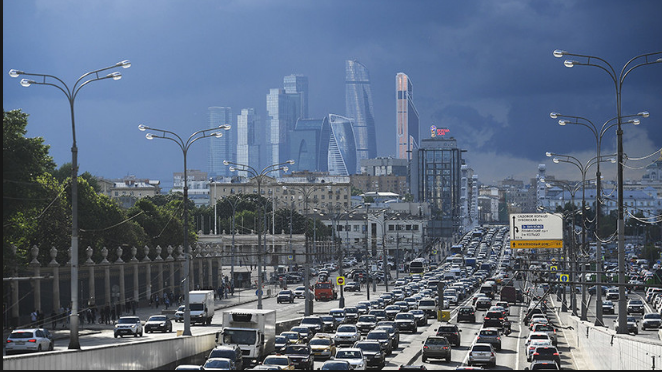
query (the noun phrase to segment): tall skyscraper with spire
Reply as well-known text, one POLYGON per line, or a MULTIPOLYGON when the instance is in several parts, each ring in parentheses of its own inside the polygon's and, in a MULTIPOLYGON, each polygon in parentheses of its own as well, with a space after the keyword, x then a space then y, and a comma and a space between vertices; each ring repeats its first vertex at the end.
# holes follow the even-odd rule
POLYGON ((213 141, 209 141, 210 145, 208 168, 209 168, 209 175, 213 177, 218 176, 230 176, 229 168, 222 163, 225 160, 236 162, 236 148, 237 142, 236 131, 233 124, 232 109, 229 107, 208 107, 209 119, 209 128, 217 128, 218 126, 228 124, 233 126, 232 130, 222 131, 224 136, 213 141))
POLYGON ((396 129, 397 133, 396 138, 396 150, 397 158, 411 160, 413 149, 418 148, 419 140, 419 115, 413 103, 413 86, 408 76, 401 72, 396 75, 396 129))
POLYGON ((346 88, 346 117, 353 119, 356 139, 357 157, 357 168, 355 173, 360 173, 360 159, 377 158, 377 151, 375 125, 370 80, 369 73, 365 66, 355 60, 346 60, 345 70, 346 74, 345 84, 346 88))

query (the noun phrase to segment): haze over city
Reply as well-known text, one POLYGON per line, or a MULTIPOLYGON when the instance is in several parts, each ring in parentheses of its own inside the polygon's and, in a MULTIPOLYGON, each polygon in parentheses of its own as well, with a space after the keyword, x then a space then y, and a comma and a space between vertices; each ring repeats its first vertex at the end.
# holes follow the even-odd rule
MULTIPOLYGON (((521 1, 269 1, 263 0, 219 1, 3 1, 3 69, 55 75, 70 85, 84 73, 128 59, 133 66, 121 70, 122 80, 96 82, 84 88, 76 100, 76 121, 80 171, 106 178, 120 178, 130 174, 142 179, 159 179, 166 190, 172 187, 173 172, 183 171, 182 151, 166 141, 147 141, 137 125, 142 124, 170 130, 184 137, 208 126, 208 107, 215 106, 231 107, 235 116, 244 108, 253 108, 265 120, 268 89, 282 88, 285 75, 302 74, 309 79, 309 117, 318 119, 328 114, 345 115, 345 61, 355 59, 370 71, 379 157, 396 155, 395 75, 406 72, 413 84, 413 99, 420 116, 421 138, 429 138, 429 126, 449 129, 447 136, 456 138, 466 161, 483 183, 492 184, 509 176, 527 182, 536 174, 538 164, 547 164, 547 174, 574 180, 581 178, 576 166, 553 164, 544 152, 573 155, 584 162, 595 155, 595 139, 586 127, 560 125, 548 115, 553 111, 587 118, 599 126, 617 115, 615 87, 609 76, 598 68, 582 66, 564 68, 564 58, 555 58, 552 53, 556 49, 603 58, 618 72, 633 56, 662 50, 662 2, 653 0, 521 1)), ((662 144, 662 64, 639 68, 627 77, 623 86, 622 105, 624 116, 648 110, 651 117, 641 119, 641 126, 624 125, 625 179, 640 179, 644 167, 659 157, 662 144)), ((39 86, 25 88, 6 74, 3 79, 3 110, 21 109, 29 115, 27 137, 43 136, 58 166, 71 161, 71 118, 66 97, 55 89, 39 86)), ((192 145, 187 168, 207 171, 209 143, 192 145)), ((606 133, 601 154, 616 153, 615 129, 606 133)), ((616 180, 616 167, 604 165, 603 174, 606 180, 616 180)))

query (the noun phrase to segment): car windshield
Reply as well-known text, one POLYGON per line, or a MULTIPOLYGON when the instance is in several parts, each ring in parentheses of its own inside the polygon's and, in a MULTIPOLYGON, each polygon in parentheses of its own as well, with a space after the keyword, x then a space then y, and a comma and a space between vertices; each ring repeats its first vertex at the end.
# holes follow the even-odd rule
POLYGON ((548 324, 540 324, 535 327, 535 331, 545 332, 554 330, 553 326, 552 326, 548 324))
POLYGON ((373 339, 377 340, 382 339, 386 339, 389 337, 387 332, 373 332, 375 331, 368 333, 367 337, 365 338, 369 339, 373 339))
POLYGON ((636 322, 636 321, 635 317, 629 316, 627 318, 627 322, 634 322, 632 323, 636 322))
POLYGON ((167 317, 165 316, 152 316, 147 320, 150 321, 166 321, 167 319, 167 317))
POLYGON ((379 343, 371 342, 360 342, 355 345, 355 346, 365 351, 379 352, 381 347, 379 343))
POLYGON ((301 324, 313 324, 315 325, 320 323, 320 318, 304 318, 303 320, 302 318, 301 324))
POLYGON ((120 318, 118 321, 119 324, 134 324, 139 322, 140 321, 139 318, 120 318))
POLYGON ((400 306, 398 305, 390 305, 385 308, 386 312, 387 311, 391 310, 400 311, 400 306))
POLYGON ((446 338, 442 338, 438 337, 440 338, 428 338, 425 342, 426 345, 447 345, 448 343, 447 339, 446 338))
POLYGON ((352 333, 357 331, 355 326, 351 326, 347 325, 349 326, 340 326, 337 330, 337 332, 347 332, 352 333))
POLYGON ((223 349, 213 349, 210 353, 209 357, 207 358, 226 358, 231 359, 235 357, 235 354, 233 350, 223 349))
POLYGON ((345 313, 357 313, 358 311, 358 309, 354 307, 352 308, 345 308, 345 313))
POLYGON ((285 365, 285 366, 289 365, 288 360, 288 359, 280 357, 267 357, 264 361, 263 365, 264 364, 279 365, 285 365))
POLYGON ((293 331, 298 332, 303 335, 305 335, 309 333, 310 332, 309 328, 305 327, 294 327, 290 329, 293 331))
POLYGON ((276 336, 275 341, 275 343, 286 343, 288 339, 286 338, 288 337, 282 336, 276 336))
POLYGON ((376 323, 376 317, 373 315, 369 315, 367 316, 363 316, 359 317, 358 322, 363 322, 376 323))
POLYGON ((396 315, 396 319, 414 319, 414 318, 413 314, 407 313, 401 313, 396 315))
POLYGON ((488 345, 482 345, 476 344, 475 346, 474 344, 472 351, 491 351, 491 347, 488 345))
POLYGON ((34 335, 32 331, 16 331, 12 332, 9 338, 14 339, 21 339, 25 338, 25 339, 34 337, 34 335))
POLYGON ((347 363, 344 363, 340 361, 328 361, 323 364, 321 370, 348 370, 349 368, 347 363))
POLYGON ((331 345, 331 341, 332 340, 328 339, 317 338, 312 340, 309 343, 309 345, 331 345))
POLYGON ((230 362, 227 360, 212 359, 207 361, 204 366, 206 368, 225 368, 229 369, 230 367, 230 362))
POLYGON ((649 313, 651 314, 646 314, 644 317, 644 319, 662 319, 662 316, 660 314, 654 313, 649 313))
POLYGON ((336 352, 336 358, 361 358, 361 353, 358 351, 344 350, 340 350, 336 352))
POLYGON ((307 346, 305 345, 291 345, 286 348, 285 353, 288 354, 309 354, 309 350, 307 346))
POLYGON ((498 331, 494 330, 482 330, 481 332, 480 330, 480 335, 483 336, 498 336, 498 331))
POLYGON ((447 327, 441 326, 443 327, 439 327, 438 332, 455 332, 455 328, 453 327, 447 327))

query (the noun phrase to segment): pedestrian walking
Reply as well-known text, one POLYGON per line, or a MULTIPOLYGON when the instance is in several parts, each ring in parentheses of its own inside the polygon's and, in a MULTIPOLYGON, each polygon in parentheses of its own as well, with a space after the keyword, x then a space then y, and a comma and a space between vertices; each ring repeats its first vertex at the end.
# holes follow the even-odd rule
POLYGON ((157 293, 155 296, 155 308, 158 308, 159 306, 159 297, 157 293))
POLYGON ((37 327, 37 316, 38 318, 37 310, 35 309, 33 309, 33 311, 30 315, 31 323, 31 327, 37 327))
POLYGON ((111 316, 112 324, 115 324, 116 316, 115 308, 114 307, 111 311, 111 316))
POLYGON ((53 309, 50 316, 51 320, 51 327, 54 331, 56 329, 57 325, 57 315, 55 311, 55 309, 53 309))

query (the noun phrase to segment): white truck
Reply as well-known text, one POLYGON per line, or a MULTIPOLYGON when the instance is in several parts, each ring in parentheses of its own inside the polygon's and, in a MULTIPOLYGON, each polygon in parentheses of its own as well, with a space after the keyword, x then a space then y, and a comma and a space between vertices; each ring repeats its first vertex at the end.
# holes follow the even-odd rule
POLYGON ((204 325, 210 325, 215 312, 214 297, 214 292, 211 290, 197 290, 195 291, 189 291, 190 320, 191 324, 200 323, 204 325))
POLYGON ((236 345, 241 348, 244 361, 244 366, 254 366, 258 364, 268 355, 275 351, 276 322, 276 311, 264 309, 229 309, 222 312, 222 330, 216 334, 216 345, 236 345))

